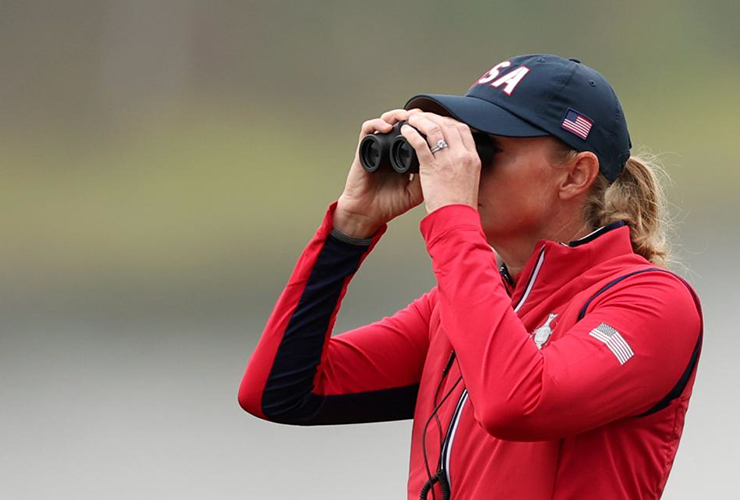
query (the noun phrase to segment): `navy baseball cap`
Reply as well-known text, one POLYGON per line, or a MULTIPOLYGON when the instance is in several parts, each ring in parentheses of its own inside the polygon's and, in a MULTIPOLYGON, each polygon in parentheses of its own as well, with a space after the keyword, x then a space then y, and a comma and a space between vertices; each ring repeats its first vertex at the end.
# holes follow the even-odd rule
POLYGON ((611 182, 620 175, 630 154, 631 143, 623 110, 613 88, 601 74, 576 59, 568 59, 553 55, 533 54, 513 57, 496 65, 476 80, 465 95, 420 94, 413 97, 405 104, 405 109, 419 108, 423 110, 451 116, 474 129, 488 134, 512 137, 532 137, 553 135, 578 151, 591 151, 598 157, 601 173, 611 182))

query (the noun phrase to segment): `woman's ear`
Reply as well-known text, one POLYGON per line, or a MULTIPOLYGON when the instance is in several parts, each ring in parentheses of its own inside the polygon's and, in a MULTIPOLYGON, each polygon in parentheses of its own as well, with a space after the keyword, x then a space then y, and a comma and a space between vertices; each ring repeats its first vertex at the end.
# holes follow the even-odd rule
POLYGON ((579 153, 574 157, 564 166, 565 174, 559 187, 559 197, 563 200, 570 200, 579 196, 587 192, 595 180, 599 173, 599 160, 593 152, 585 151, 579 153))

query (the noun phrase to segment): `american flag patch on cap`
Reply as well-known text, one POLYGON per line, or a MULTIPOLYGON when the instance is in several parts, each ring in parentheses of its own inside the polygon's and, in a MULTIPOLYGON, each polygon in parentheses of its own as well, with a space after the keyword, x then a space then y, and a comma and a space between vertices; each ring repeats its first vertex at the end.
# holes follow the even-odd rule
POLYGON ((616 329, 605 323, 601 323, 588 334, 605 344, 616 357, 621 365, 622 365, 634 355, 633 351, 629 345, 616 329))
POLYGON ((584 116, 569 108, 561 124, 561 127, 573 133, 582 139, 586 140, 590 132, 593 122, 584 116))

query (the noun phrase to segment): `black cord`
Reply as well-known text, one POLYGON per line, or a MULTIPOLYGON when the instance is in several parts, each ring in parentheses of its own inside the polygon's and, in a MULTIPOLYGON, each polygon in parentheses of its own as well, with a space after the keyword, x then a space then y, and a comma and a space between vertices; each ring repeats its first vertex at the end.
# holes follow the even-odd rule
MULTIPOLYGON (((446 433, 443 433, 441 424, 438 412, 433 415, 438 425, 440 447, 446 440, 446 433)), ((443 372, 443 378, 447 375, 455 359, 456 354, 453 350, 443 372)), ((437 470, 441 469, 442 456, 441 449, 437 464, 437 470)), ((434 402, 436 406, 436 393, 435 395, 434 402)))
MULTIPOLYGON (((425 467, 427 472, 428 478, 427 484, 425 484, 425 488, 422 488, 422 493, 424 496, 420 497, 425 499, 431 486, 435 483, 440 481, 439 476, 442 471, 438 471, 436 475, 432 476, 429 466, 426 448, 426 433, 430 422, 444 403, 454 391, 457 386, 462 380, 462 375, 460 375, 448 392, 444 395, 442 399, 434 408, 430 416, 423 427, 422 436, 422 445, 425 467)), ((436 500, 436 496, 434 490, 432 489, 433 498, 436 500)), ((444 496, 445 486, 443 483, 443 498, 444 496)), ((444 482, 446 483, 446 477, 444 482)))
POLYGON ((442 490, 442 500, 450 500, 451 496, 451 490, 446 478, 445 471, 440 469, 438 470, 436 475, 431 478, 422 488, 420 495, 420 500, 426 500, 429 492, 431 489, 434 497, 433 485, 439 482, 442 490))
MULTIPOLYGON (((434 414, 434 418, 437 426, 438 432, 438 437, 440 444, 443 439, 443 432, 440 419, 438 414, 434 414)), ((434 395, 433 403, 434 407, 436 407, 440 389, 442 385, 441 381, 434 395)))
MULTIPOLYGON (((442 442, 443 436, 441 423, 437 414, 437 400, 439 392, 445 379, 448 374, 456 355, 453 349, 443 371, 442 375, 434 394, 433 401, 433 410, 430 419, 433 415, 437 424, 439 441, 442 442)), ((429 419, 425 424, 422 438, 423 452, 428 479, 427 483, 433 480, 432 479, 431 471, 429 467, 425 444, 426 434, 426 430, 429 423, 429 419)), ((433 499, 436 500, 436 495, 434 491, 432 491, 433 499)))
MULTIPOLYGON (((442 376, 440 381, 435 392, 433 400, 433 407, 436 407, 437 403, 437 399, 443 382, 448 374, 456 355, 454 351, 452 351, 445 367, 443 370, 442 376)), ((438 413, 433 413, 435 420, 437 425, 438 431, 439 442, 442 443, 443 437, 443 433, 441 424, 438 413)))

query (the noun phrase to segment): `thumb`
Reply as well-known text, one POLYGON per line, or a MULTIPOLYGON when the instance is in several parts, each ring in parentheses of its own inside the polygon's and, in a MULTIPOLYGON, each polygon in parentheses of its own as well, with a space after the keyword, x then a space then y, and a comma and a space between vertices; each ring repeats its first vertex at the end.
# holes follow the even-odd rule
POLYGON ((419 204, 423 201, 423 193, 421 185, 420 175, 417 173, 409 173, 409 181, 406 187, 406 192, 410 202, 411 202, 412 206, 415 206, 419 204))

